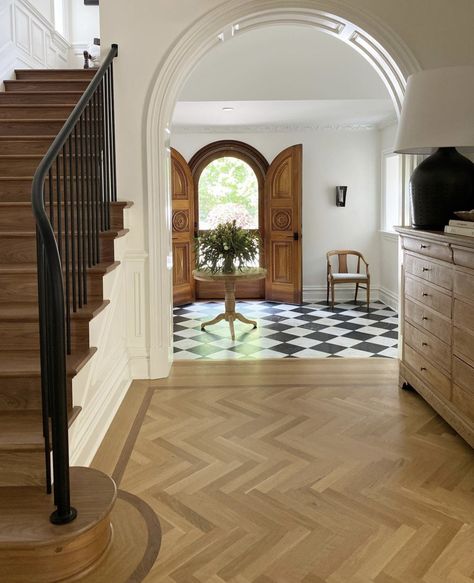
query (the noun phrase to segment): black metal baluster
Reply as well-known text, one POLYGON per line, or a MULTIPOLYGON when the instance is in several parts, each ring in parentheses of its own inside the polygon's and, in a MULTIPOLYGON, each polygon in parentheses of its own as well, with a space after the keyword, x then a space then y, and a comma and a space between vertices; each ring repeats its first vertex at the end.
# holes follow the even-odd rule
POLYGON ((64 275, 66 296, 65 299, 66 336, 66 348, 67 354, 71 354, 71 344, 70 340, 71 336, 70 331, 70 272, 69 249, 69 232, 68 207, 69 201, 68 192, 67 169, 67 161, 66 146, 64 145, 62 149, 63 163, 63 177, 62 181, 64 186, 64 241, 65 245, 64 254, 64 263, 65 271, 64 275))
MULTIPOLYGON (((99 142, 99 120, 98 93, 96 90, 93 97, 94 123, 93 158, 94 162, 94 168, 96 187, 96 204, 97 226, 98 231, 102 232, 104 230, 102 221, 103 219, 102 215, 101 194, 101 178, 99 160, 100 153, 99 142)), ((101 260, 101 256, 100 239, 99 242, 99 263, 101 260)))
POLYGON ((77 312, 77 293, 76 270, 76 248, 77 238, 74 227, 75 227, 75 215, 74 210, 76 202, 76 195, 74 185, 73 163, 72 158, 73 154, 72 149, 72 138, 70 134, 68 138, 69 174, 69 202, 70 214, 71 236, 71 274, 72 296, 72 306, 73 312, 77 312))
POLYGON ((84 111, 84 117, 86 126, 85 141, 85 148, 86 156, 85 160, 86 164, 86 179, 87 191, 88 213, 89 220, 88 225, 89 234, 88 239, 91 249, 92 266, 96 265, 96 251, 94 233, 93 201, 93 199, 91 176, 90 151, 90 133, 89 104, 84 111))
POLYGON ((108 82, 107 84, 108 71, 106 71, 103 82, 104 115, 104 134, 105 138, 104 143, 104 165, 103 163, 105 182, 104 196, 105 202, 105 228, 107 231, 110 227, 110 209, 109 205, 110 195, 110 177, 109 166, 110 144, 110 139, 108 123, 108 82))
POLYGON ((73 131, 74 140, 75 182, 75 194, 76 216, 77 253, 77 274, 78 296, 78 307, 82 309, 84 298, 84 294, 82 274, 83 263, 83 235, 81 225, 81 220, 82 204, 80 193, 79 157, 77 130, 77 124, 73 131))
POLYGON ((99 159, 98 159, 100 178, 100 189, 101 211, 101 230, 106 231, 106 219, 105 196, 105 182, 104 159, 105 161, 104 152, 105 148, 104 135, 104 109, 103 86, 103 82, 101 82, 98 87, 97 92, 100 116, 98 121, 99 131, 99 159))
POLYGON ((93 251, 91 235, 91 215, 90 194, 88 176, 88 157, 87 138, 86 134, 87 130, 87 121, 84 113, 81 117, 81 131, 83 143, 82 157, 83 161, 82 167, 83 173, 82 183, 85 188, 86 198, 85 196, 86 204, 86 224, 87 238, 88 260, 88 267, 92 267, 93 263, 93 251))
POLYGON ((54 205, 53 184, 53 180, 52 169, 50 166, 48 173, 48 180, 49 202, 49 206, 50 222, 53 228, 54 228, 54 205))
POLYGON ((112 185, 111 200, 116 202, 117 198, 116 169, 116 156, 115 133, 115 116, 114 93, 113 70, 113 62, 110 65, 109 89, 110 103, 110 120, 111 142, 112 147, 111 162, 112 185))
POLYGON ((58 211, 57 214, 57 241, 59 252, 60 259, 62 259, 63 252, 62 251, 62 215, 61 211, 62 201, 61 193, 60 174, 60 165, 59 154, 55 161, 56 179, 56 194, 58 211))
POLYGON ((82 266, 83 286, 83 303, 87 305, 88 297, 87 299, 88 293, 87 268, 90 264, 89 257, 89 253, 87 241, 87 208, 85 204, 86 198, 84 179, 84 161, 83 138, 83 130, 82 115, 77 124, 79 131, 79 153, 80 175, 80 188, 81 210, 81 223, 82 245, 82 258, 83 262, 82 266))
POLYGON ((94 150, 93 150, 94 114, 92 100, 92 98, 87 108, 89 121, 89 133, 88 137, 89 151, 89 157, 90 159, 89 164, 91 188, 92 219, 94 254, 95 264, 99 263, 99 230, 97 208, 97 193, 95 177, 94 150))

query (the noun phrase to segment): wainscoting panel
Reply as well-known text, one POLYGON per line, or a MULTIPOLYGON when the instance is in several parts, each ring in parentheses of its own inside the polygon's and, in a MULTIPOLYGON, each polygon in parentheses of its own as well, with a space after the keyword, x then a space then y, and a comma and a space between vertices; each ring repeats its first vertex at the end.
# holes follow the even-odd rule
POLYGON ((64 68, 68 66, 68 59, 71 46, 69 42, 56 32, 52 23, 27 0, 0 0, 0 79, 9 79, 13 77, 15 68, 64 68))

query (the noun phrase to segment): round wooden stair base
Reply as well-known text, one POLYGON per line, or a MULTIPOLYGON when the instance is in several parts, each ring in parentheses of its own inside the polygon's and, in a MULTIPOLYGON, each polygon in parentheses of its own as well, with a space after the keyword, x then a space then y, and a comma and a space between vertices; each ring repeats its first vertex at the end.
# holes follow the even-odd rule
POLYGON ((71 470, 71 502, 78 512, 78 518, 67 525, 57 526, 50 523, 49 516, 53 508, 53 498, 37 487, 9 487, 1 488, 0 497, 0 569, 2 580, 11 583, 52 583, 76 576, 88 570, 101 559, 111 542, 112 534, 110 517, 117 495, 116 485, 110 477, 95 469, 74 466, 71 470))

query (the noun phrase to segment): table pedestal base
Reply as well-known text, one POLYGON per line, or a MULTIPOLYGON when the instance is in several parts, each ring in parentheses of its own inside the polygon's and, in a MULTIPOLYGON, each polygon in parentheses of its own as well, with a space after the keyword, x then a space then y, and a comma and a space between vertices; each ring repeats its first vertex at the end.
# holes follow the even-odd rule
POLYGON ((222 320, 226 320, 229 324, 231 335, 232 340, 235 340, 234 321, 238 320, 246 324, 251 324, 255 329, 257 326, 257 322, 253 320, 248 319, 240 313, 236 312, 232 313, 225 312, 220 314, 213 319, 209 321, 205 322, 201 324, 201 330, 204 331, 206 326, 216 324, 222 320))
POLYGON ((206 326, 213 325, 223 320, 228 321, 232 340, 235 340, 234 321, 238 320, 244 323, 252 325, 255 329, 258 323, 254 320, 250 320, 241 314, 235 311, 235 280, 225 280, 225 312, 220 314, 211 320, 201 324, 201 330, 204 331, 206 326))

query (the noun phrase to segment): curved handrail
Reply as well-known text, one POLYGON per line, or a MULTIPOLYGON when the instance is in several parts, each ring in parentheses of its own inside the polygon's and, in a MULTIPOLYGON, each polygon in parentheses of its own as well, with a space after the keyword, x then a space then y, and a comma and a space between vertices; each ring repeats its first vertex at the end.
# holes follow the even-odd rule
MULTIPOLYGON (((118 54, 118 46, 113 44, 105 59, 49 148, 34 174, 32 185, 32 209, 36 221, 38 252, 38 294, 40 314, 41 369, 43 412, 43 429, 45 440, 47 476, 51 474, 49 466, 49 418, 51 418, 51 437, 53 454, 54 494, 56 509, 51 516, 51 521, 56 524, 64 524, 74 519, 77 513, 70 503, 68 425, 68 405, 67 401, 65 303, 63 272, 60 251, 54 230, 45 208, 44 186, 47 176, 52 179, 51 168, 58 159, 85 111, 105 77, 113 60, 118 54)), ((113 119, 109 116, 107 121, 113 125, 113 119)), ((62 212, 58 202, 58 213, 62 212)), ((50 483, 48 478, 48 491, 50 491, 50 483)), ((57 166, 56 173, 60 172, 57 166)))

